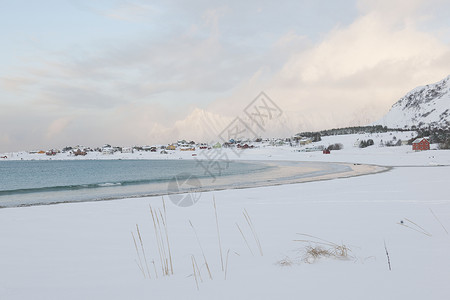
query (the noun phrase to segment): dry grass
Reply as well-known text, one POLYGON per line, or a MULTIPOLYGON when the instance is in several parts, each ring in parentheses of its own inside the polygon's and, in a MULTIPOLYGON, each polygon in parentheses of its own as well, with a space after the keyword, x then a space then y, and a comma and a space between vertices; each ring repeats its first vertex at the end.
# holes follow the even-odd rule
POLYGON ((430 211, 436 220, 441 226, 448 236, 448 234, 449 234, 446 228, 440 220, 435 214, 431 208, 429 208, 430 211))
POLYGON ((295 240, 293 241, 299 242, 307 244, 301 248, 296 251, 301 255, 293 259, 287 256, 275 263, 283 267, 288 267, 292 266, 296 264, 306 263, 310 264, 314 263, 319 260, 324 258, 328 258, 342 260, 348 260, 354 258, 351 254, 351 249, 344 244, 339 244, 322 239, 311 235, 305 234, 298 234, 309 238, 310 239, 295 240))
POLYGON ((317 260, 321 258, 328 257, 332 256, 331 250, 323 248, 322 246, 313 246, 309 245, 304 247, 304 254, 302 260, 307 263, 313 263, 317 260))
POLYGON ((401 221, 399 224, 398 222, 398 224, 405 227, 420 233, 429 237, 432 237, 432 234, 427 231, 422 227, 416 223, 406 218, 405 219, 406 222, 401 221))
POLYGON ((197 289, 198 291, 199 289, 199 285, 197 276, 198 266, 196 270, 196 263, 195 258, 192 254, 191 258, 193 270, 193 277, 194 277, 197 289))
POLYGON ((202 253, 202 254, 204 261, 204 265, 206 266, 208 273, 209 276, 211 280, 213 279, 212 276, 208 263, 199 238, 196 230, 191 221, 189 220, 190 225, 193 230, 197 240, 199 246, 202 253))
POLYGON ((276 264, 282 267, 290 267, 297 263, 289 257, 287 256, 277 262, 276 264))
POLYGON ((246 209, 245 208, 243 214, 246 220, 246 221, 250 228, 258 248, 261 256, 263 256, 263 252, 261 244, 255 228, 249 214, 248 213, 246 209))
POLYGON ((349 252, 351 251, 347 246, 342 244, 343 245, 336 245, 332 247, 332 253, 335 258, 343 259, 347 259, 351 256, 349 256, 349 252))
POLYGON ((217 211, 216 203, 214 195, 213 196, 213 200, 214 208, 215 212, 216 224, 218 239, 219 246, 220 256, 222 271, 224 271, 224 266, 222 250, 221 240, 219 226, 217 211))
POLYGON ((142 261, 140 255, 140 254, 136 241, 135 237, 133 232, 131 232, 132 237, 134 242, 135 247, 139 262, 135 260, 135 261, 142 273, 145 279, 146 276, 143 268, 142 261))
MULTIPOLYGON (((139 227, 136 223, 136 227, 138 236, 140 242, 141 248, 143 255, 146 266, 147 271, 149 279, 151 278, 150 272, 147 261, 145 252, 145 248, 144 247, 142 238, 140 232, 139 227)), ((142 262, 141 263, 142 265, 142 262)))
POLYGON ((252 255, 253 256, 254 256, 253 252, 250 247, 248 242, 243 232, 237 222, 236 225, 244 240, 249 250, 252 255))
POLYGON ((301 256, 300 261, 311 264, 322 258, 330 258, 343 260, 347 260, 353 258, 350 254, 351 250, 349 247, 344 244, 339 244, 322 239, 311 235, 303 234, 298 235, 307 236, 313 239, 299 240, 293 240, 299 242, 306 243, 309 244, 300 249, 301 256))
MULTIPOLYGON (((227 251, 226 260, 225 271, 224 278, 226 281, 228 270, 229 255, 231 250, 232 249, 229 249, 227 251)), ((234 254, 238 256, 240 256, 239 253, 238 253, 234 251, 233 252, 234 254)))
MULTIPOLYGON (((131 232, 137 256, 135 261, 144 278, 156 278, 174 275, 174 266, 170 244, 166 207, 164 199, 162 197, 162 207, 158 208, 154 208, 149 203, 149 209, 153 225, 153 232, 156 243, 152 246, 158 251, 148 251, 144 246, 143 236, 141 234, 142 230, 137 223, 135 231, 131 232), (147 256, 148 253, 152 253, 153 257, 147 256)), ((205 268, 209 278, 213 279, 211 268, 206 256, 196 229, 190 219, 189 223, 195 235, 196 240, 201 251, 202 259, 197 264, 197 260, 194 255, 190 255, 190 262, 193 272, 189 277, 193 275, 197 289, 203 281, 202 272, 204 277, 205 268)), ((249 227, 246 230, 247 237, 241 227, 235 223, 244 241, 252 256, 258 251, 261 256, 263 256, 263 251, 260 240, 253 222, 247 210, 242 211, 245 221, 249 227), (251 245, 252 238, 246 238, 250 235, 253 236, 255 244, 251 245)), ((212 203, 214 208, 214 212, 220 259, 220 266, 226 280, 229 272, 231 256, 240 254, 231 249, 223 248, 222 241, 219 218, 219 212, 214 195, 212 203), (227 249, 226 253, 223 251, 227 249)))
POLYGON ((390 272, 391 270, 391 265, 389 253, 386 245, 386 243, 384 240, 384 244, 385 252, 387 257, 387 261, 390 272))
MULTIPOLYGON (((156 210, 149 206, 152 218, 158 253, 161 266, 162 275, 165 276, 173 275, 174 271, 173 270, 172 256, 171 252, 168 232, 166 210, 164 199, 162 199, 163 209, 163 213, 160 209, 156 210)), ((144 277, 152 278, 149 265, 146 254, 144 245, 139 226, 136 223, 136 230, 138 239, 136 239, 135 234, 131 232, 136 251, 138 258, 136 262, 144 277), (137 240, 139 241, 140 249, 139 249, 137 240)), ((152 262, 156 278, 158 278, 158 274, 155 262, 153 259, 152 262)))
POLYGON ((140 233, 139 226, 136 224, 137 235, 140 243, 141 248, 140 252, 139 250, 135 236, 133 232, 131 232, 136 251, 138 258, 138 262, 136 259, 135 261, 142 273, 145 279, 146 275, 144 270, 144 266, 141 257, 140 253, 142 253, 144 260, 148 276, 149 279, 151 279, 150 271, 149 268, 145 252, 145 250, 142 238, 140 233))
POLYGON ((162 197, 163 209, 164 213, 164 217, 163 219, 161 214, 161 218, 162 218, 165 231, 166 240, 169 257, 169 258, 171 273, 173 276, 173 268, 171 251, 170 246, 168 233, 167 222, 166 206, 165 205, 164 197, 162 197))

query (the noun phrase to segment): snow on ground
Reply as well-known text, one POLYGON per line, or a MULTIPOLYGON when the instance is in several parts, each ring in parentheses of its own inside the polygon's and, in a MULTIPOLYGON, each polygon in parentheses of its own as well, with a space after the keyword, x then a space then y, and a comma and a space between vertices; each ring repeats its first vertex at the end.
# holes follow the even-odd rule
MULTIPOLYGON (((330 161, 397 166, 387 172, 350 178, 257 188, 204 192, 196 205, 186 208, 176 207, 166 196, 167 222, 174 272, 171 277, 162 277, 161 264, 149 204, 155 209, 163 209, 160 197, 0 209, 0 299, 270 299, 447 299, 450 292, 448 281, 450 277, 450 234, 450 199, 447 186, 450 169, 450 150, 412 152, 411 146, 379 147, 380 140, 409 139, 411 132, 378 134, 332 136, 305 147, 342 143, 345 149, 325 155, 320 152, 297 152, 300 148, 285 146, 268 146, 247 150, 237 155, 230 149, 222 150, 230 159, 304 161, 330 161), (350 248, 347 259, 322 258, 310 263, 303 262, 305 247, 320 244, 293 241, 298 239, 320 241, 314 236, 350 248), (136 223, 140 229, 152 279, 145 278, 138 266, 139 262, 131 232, 137 237, 136 223), (216 198, 223 259, 227 274, 222 270, 212 195, 216 198), (263 251, 261 257, 253 233, 243 214, 245 209, 249 214, 263 251), (355 140, 373 138, 376 145, 363 149, 353 147, 355 140), (193 273, 192 256, 199 265, 198 290, 193 273), (205 254, 213 280, 209 279, 201 248, 205 254), (388 267, 385 243, 389 254, 392 271, 388 267), (292 262, 291 266, 281 266, 278 261, 292 262), (189 222, 194 225, 201 247, 189 222), (244 239, 236 224, 243 231, 244 239)), ((176 152, 169 155, 153 153, 116 154, 109 156, 91 153, 83 159, 164 159, 195 159, 192 152, 176 152)), ((12 159, 49 159, 44 155, 15 154, 12 159)), ((62 153, 51 159, 68 159, 62 153)), ((140 259, 147 273, 143 255, 140 249, 140 259)))
MULTIPOLYGON (((448 281, 450 277, 450 237, 445 230, 450 230, 450 199, 447 186, 450 167, 397 167, 388 172, 344 179, 238 190, 231 190, 203 193, 198 204, 187 208, 176 207, 166 198, 168 231, 175 275, 163 278, 157 244, 149 208, 162 209, 161 197, 4 209, 0 209, 0 299, 345 299, 447 299, 450 292, 448 281), (300 239, 316 240, 296 233, 312 235, 348 247, 351 251, 346 259, 323 258, 309 264, 300 261, 305 246, 317 244, 292 241, 300 239), (144 278, 136 262, 138 258, 131 234, 136 234, 136 223, 140 228, 152 279, 144 278), (213 194, 216 200, 223 257, 227 268, 227 275, 222 271, 213 202, 213 194), (263 256, 259 255, 254 236, 243 215, 244 208, 248 212, 262 247, 263 256), (192 255, 197 260, 200 270, 198 291, 193 276, 192 255), (214 279, 209 279, 203 260, 202 248, 214 279), (280 266, 277 262, 287 258, 294 262, 291 266, 280 266), (388 249, 392 270, 389 271, 384 242, 388 249), (251 250, 252 255, 235 223, 240 226, 251 250), (194 225, 201 247, 198 242, 189 221, 194 225), (155 274, 151 261, 155 261, 158 279, 155 274)), ((418 161, 427 161, 420 155, 418 161)))
POLYGON ((206 159, 210 157, 220 157, 235 160, 275 160, 298 161, 319 161, 342 162, 376 164, 386 166, 402 166, 443 165, 450 165, 450 159, 449 150, 436 150, 439 145, 432 145, 432 150, 419 152, 413 151, 411 145, 406 145, 395 147, 380 147, 381 142, 404 140, 408 140, 417 135, 415 132, 405 131, 407 132, 394 132, 367 134, 360 134, 329 136, 322 137, 322 141, 298 147, 285 146, 271 146, 266 143, 255 143, 256 148, 239 151, 235 149, 219 149, 188 151, 168 151, 170 154, 162 154, 154 152, 116 153, 108 156, 98 152, 89 153, 84 157, 75 157, 63 152, 51 157, 44 154, 30 154, 26 152, 12 153, 5 153, 0 156, 8 155, 8 160, 28 160, 95 159, 206 159), (323 155, 321 151, 313 152, 297 152, 303 149, 321 145, 326 147, 335 143, 341 143, 345 147, 341 150, 334 151, 329 155, 323 155), (372 139, 375 145, 362 149, 354 146, 358 141, 372 139))

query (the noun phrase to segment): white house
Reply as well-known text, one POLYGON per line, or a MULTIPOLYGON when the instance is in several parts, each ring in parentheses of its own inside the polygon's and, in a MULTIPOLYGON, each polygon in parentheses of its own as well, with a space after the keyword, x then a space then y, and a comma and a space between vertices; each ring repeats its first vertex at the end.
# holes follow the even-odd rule
POLYGON ((107 155, 115 154, 114 153, 114 149, 111 147, 103 147, 102 150, 102 154, 107 155))
POLYGON ((133 148, 131 147, 123 147, 121 152, 124 153, 133 153, 133 148))

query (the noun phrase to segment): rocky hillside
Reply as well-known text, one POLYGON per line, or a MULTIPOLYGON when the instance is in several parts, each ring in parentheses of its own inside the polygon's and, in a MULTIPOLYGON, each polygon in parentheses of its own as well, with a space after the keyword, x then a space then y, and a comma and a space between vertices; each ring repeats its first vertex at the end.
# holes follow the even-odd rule
POLYGON ((420 128, 431 126, 443 128, 450 127, 450 76, 436 83, 418 87, 408 93, 392 106, 389 112, 381 119, 375 123, 392 128, 410 128, 414 126, 420 128))

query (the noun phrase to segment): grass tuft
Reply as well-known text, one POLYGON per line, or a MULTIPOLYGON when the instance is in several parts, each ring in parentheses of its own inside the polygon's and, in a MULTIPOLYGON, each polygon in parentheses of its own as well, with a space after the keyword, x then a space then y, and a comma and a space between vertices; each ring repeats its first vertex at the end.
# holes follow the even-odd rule
POLYGON ((166 213, 164 199, 163 200, 163 207, 164 215, 161 210, 156 211, 149 204, 150 211, 152 218, 159 256, 160 259, 161 269, 163 276, 169 276, 174 274, 173 269, 172 258, 169 240, 167 224, 166 213))
POLYGON ((287 256, 277 262, 276 264, 282 267, 290 267, 294 265, 295 264, 295 260, 294 262, 290 257, 287 256))
POLYGON ((322 258, 332 258, 336 259, 345 260, 352 258, 350 254, 351 250, 349 247, 344 244, 339 244, 322 239, 311 235, 305 234, 298 234, 300 235, 309 237, 314 239, 298 240, 293 240, 298 242, 309 243, 300 250, 302 254, 301 261, 311 264, 322 258))

